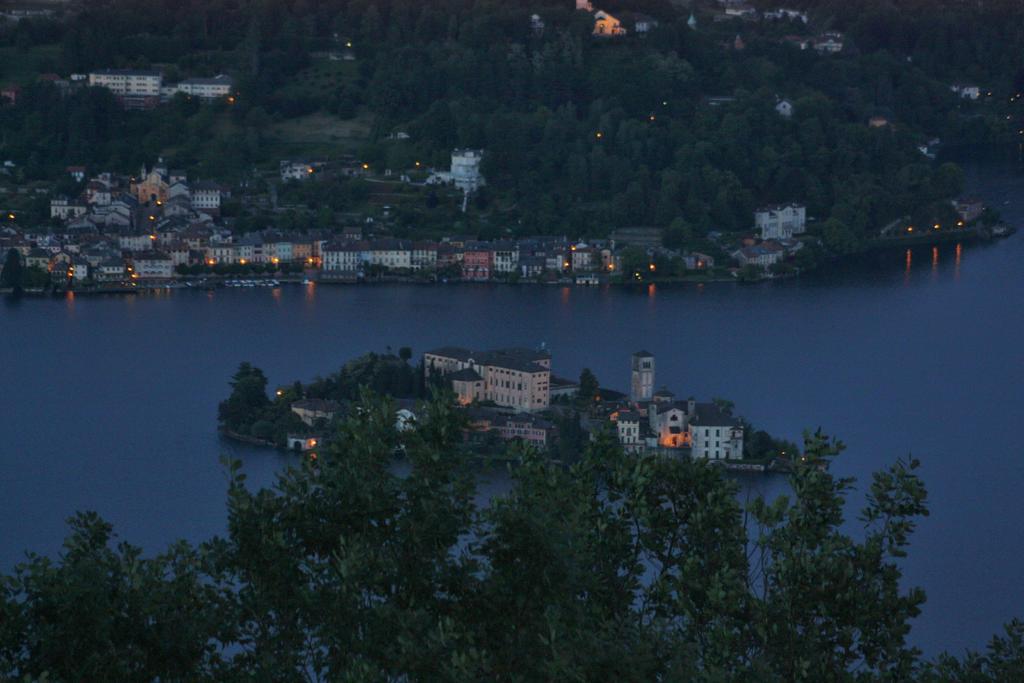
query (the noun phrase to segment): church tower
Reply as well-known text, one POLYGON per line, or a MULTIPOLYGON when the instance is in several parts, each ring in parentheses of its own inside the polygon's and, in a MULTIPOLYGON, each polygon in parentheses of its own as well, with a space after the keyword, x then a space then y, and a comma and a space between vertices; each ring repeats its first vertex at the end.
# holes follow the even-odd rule
POLYGON ((645 351, 640 351, 633 354, 631 360, 631 400, 635 402, 650 401, 653 397, 655 378, 655 360, 653 355, 645 351))

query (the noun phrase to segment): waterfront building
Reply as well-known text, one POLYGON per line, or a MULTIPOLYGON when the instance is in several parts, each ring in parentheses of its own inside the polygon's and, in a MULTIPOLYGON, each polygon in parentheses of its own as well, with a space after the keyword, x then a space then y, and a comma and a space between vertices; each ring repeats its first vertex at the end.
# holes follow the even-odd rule
POLYGON ((134 255, 132 259, 134 270, 133 276, 143 280, 162 279, 169 279, 174 275, 172 258, 164 253, 150 251, 134 255))
POLYGON ((781 261, 785 255, 785 248, 778 242, 771 240, 760 244, 742 248, 732 253, 732 255, 741 266, 754 265, 765 268, 781 261))
POLYGON ((496 242, 492 245, 493 259, 493 272, 509 274, 517 271, 520 256, 519 247, 515 242, 507 241, 496 242))
POLYGON ((474 281, 486 281, 490 279, 493 268, 493 261, 494 253, 487 245, 477 244, 464 248, 462 260, 462 275, 464 279, 474 281))
POLYGON ((695 403, 689 422, 689 427, 691 446, 691 457, 706 459, 741 459, 743 455, 744 431, 740 422, 713 403, 695 403))
POLYGON ((462 403, 469 403, 475 400, 491 401, 499 406, 513 409, 518 412, 533 412, 547 408, 550 403, 550 354, 545 351, 533 351, 526 349, 508 349, 480 352, 457 347, 443 347, 424 354, 425 377, 438 377, 451 382, 462 403), (472 373, 461 373, 469 369, 472 373))

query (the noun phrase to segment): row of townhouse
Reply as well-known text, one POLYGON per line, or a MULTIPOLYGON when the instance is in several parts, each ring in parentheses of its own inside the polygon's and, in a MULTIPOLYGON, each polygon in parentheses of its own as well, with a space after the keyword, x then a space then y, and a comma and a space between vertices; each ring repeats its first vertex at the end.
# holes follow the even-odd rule
POLYGON ((440 243, 399 240, 334 240, 324 246, 323 269, 328 272, 355 273, 374 265, 389 270, 425 270, 457 266, 464 280, 485 281, 514 274, 528 278, 537 277, 545 273, 592 272, 614 272, 620 262, 612 246, 593 246, 582 242, 572 244, 563 239, 541 238, 530 240, 485 242, 452 237, 440 243))

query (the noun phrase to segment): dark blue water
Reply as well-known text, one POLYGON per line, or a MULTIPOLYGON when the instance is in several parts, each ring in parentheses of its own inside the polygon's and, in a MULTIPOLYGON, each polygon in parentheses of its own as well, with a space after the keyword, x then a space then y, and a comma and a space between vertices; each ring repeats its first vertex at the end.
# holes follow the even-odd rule
MULTIPOLYGON (((804 428, 822 427, 849 445, 835 471, 860 478, 910 452, 923 460, 933 514, 921 524, 906 569, 910 582, 925 587, 929 600, 912 638, 929 653, 981 646, 1009 617, 1024 615, 1024 527, 1021 523, 1024 461, 1018 426, 1024 417, 1024 236, 987 246, 927 248, 872 257, 824 277, 756 286, 718 285, 605 290, 601 289, 491 286, 301 287, 173 293, 150 296, 21 301, 0 306, 0 570, 11 567, 27 549, 53 554, 64 536, 64 520, 77 509, 95 509, 113 523, 122 537, 155 552, 176 537, 198 540, 223 531, 225 478, 218 457, 225 453, 243 457, 251 481, 268 484, 287 458, 221 441, 215 430, 216 407, 237 364, 245 359, 265 369, 273 384, 314 377, 365 351, 410 345, 419 350, 450 343, 479 347, 548 344, 558 374, 572 376, 590 366, 605 385, 627 388, 629 353, 642 347, 657 355, 658 381, 683 395, 731 397, 742 415, 775 434, 797 439, 804 428)), ((996 204, 1007 218, 1024 225, 1024 179, 1003 169, 971 172, 972 190, 996 204)), ((778 481, 754 479, 753 487, 777 492, 778 481)))

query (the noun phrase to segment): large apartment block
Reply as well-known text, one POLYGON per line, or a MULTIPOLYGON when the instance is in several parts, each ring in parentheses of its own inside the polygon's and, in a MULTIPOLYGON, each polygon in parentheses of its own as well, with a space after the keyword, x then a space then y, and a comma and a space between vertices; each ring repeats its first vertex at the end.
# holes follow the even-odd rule
POLYGON ((524 349, 509 349, 479 352, 457 347, 444 347, 423 354, 426 377, 441 377, 450 382, 461 403, 468 404, 474 401, 491 401, 501 407, 511 408, 517 412, 532 412, 546 409, 550 402, 551 355, 547 352, 524 349))
POLYGON ((160 100, 162 81, 162 73, 157 70, 142 70, 107 69, 89 73, 88 80, 90 86, 107 88, 115 95, 125 109, 140 109, 151 108, 157 105, 160 100))

